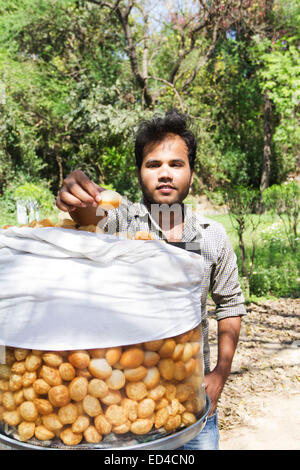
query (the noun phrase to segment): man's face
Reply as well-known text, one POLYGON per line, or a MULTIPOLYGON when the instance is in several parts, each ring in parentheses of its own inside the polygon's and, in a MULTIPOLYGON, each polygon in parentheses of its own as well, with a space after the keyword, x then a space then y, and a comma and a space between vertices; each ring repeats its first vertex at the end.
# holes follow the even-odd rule
POLYGON ((173 134, 169 134, 160 143, 152 143, 145 146, 143 163, 140 170, 138 170, 138 177, 145 200, 150 203, 171 205, 175 203, 181 203, 187 196, 191 185, 193 181, 193 172, 190 167, 188 156, 188 149, 186 144, 180 136, 173 134))

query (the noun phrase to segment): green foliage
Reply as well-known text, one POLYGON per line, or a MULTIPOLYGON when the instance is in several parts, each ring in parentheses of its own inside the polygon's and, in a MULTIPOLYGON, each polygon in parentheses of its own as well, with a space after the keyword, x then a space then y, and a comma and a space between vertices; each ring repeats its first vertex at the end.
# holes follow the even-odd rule
POLYGON ((261 215, 253 214, 249 214, 246 220, 246 228, 243 234, 247 270, 252 273, 250 277, 242 276, 242 260, 239 245, 239 238, 237 232, 232 227, 229 215, 209 216, 224 225, 233 246, 236 252, 239 269, 241 286, 247 299, 255 299, 255 297, 278 297, 282 296, 291 297, 299 297, 300 293, 300 251, 293 252, 288 242, 285 234, 284 225, 279 216, 273 214, 269 212, 261 215), (253 238, 255 242, 255 256, 252 262, 253 248, 253 238), (252 225, 258 227, 254 231, 252 225))
POLYGON ((23 185, 17 186, 13 192, 13 198, 17 201, 36 201, 43 212, 49 212, 53 210, 54 204, 54 198, 52 192, 48 188, 40 186, 36 184, 27 182, 23 185))
POLYGON ((300 213, 300 188, 298 182, 293 181, 280 185, 273 185, 265 190, 262 195, 262 200, 266 206, 266 208, 279 216, 284 224, 286 236, 291 247, 294 252, 296 251, 299 242, 298 235, 298 224, 300 213))
POLYGON ((298 31, 298 35, 290 37, 286 36, 282 36, 276 41, 267 40, 261 41, 261 38, 255 38, 253 52, 255 50, 256 60, 263 64, 260 68, 258 75, 260 82, 260 86, 263 92, 267 92, 272 102, 275 113, 273 141, 277 157, 278 175, 283 180, 288 173, 294 170, 296 162, 295 157, 299 151, 300 147, 299 113, 300 91, 300 63, 299 44, 300 36, 298 31))

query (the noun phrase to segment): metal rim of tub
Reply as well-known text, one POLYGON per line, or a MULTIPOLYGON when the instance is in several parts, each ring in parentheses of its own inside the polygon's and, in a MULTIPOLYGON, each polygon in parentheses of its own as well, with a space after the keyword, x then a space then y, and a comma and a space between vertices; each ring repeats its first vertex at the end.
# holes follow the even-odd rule
POLYGON ((180 431, 174 432, 164 437, 137 444, 126 446, 105 446, 97 444, 80 444, 76 446, 56 445, 58 446, 48 446, 23 442, 2 434, 0 432, 0 442, 15 449, 32 450, 104 450, 102 451, 118 450, 175 450, 181 447, 195 437, 203 428, 206 423, 207 418, 211 408, 211 401, 206 393, 206 404, 201 416, 195 423, 185 428, 180 431))

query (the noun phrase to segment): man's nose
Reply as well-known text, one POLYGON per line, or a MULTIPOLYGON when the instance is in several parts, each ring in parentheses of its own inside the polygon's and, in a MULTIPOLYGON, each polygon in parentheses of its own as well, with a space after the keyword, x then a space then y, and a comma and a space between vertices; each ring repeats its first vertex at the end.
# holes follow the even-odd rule
POLYGON ((171 180, 172 178, 172 171, 171 173, 169 165, 165 164, 164 164, 160 166, 158 176, 159 179, 167 179, 171 180))

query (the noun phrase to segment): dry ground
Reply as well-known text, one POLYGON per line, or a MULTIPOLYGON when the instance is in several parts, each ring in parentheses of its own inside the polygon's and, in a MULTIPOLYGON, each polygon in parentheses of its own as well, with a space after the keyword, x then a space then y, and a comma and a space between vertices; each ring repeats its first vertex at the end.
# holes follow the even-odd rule
MULTIPOLYGON (((220 450, 256 450, 260 449, 273 450, 289 450, 300 449, 300 299, 280 299, 276 301, 269 300, 261 304, 251 304, 247 306, 247 315, 243 319, 239 343, 232 366, 232 372, 224 388, 219 404, 220 444, 220 450)), ((215 364, 217 351, 216 340, 216 334, 217 322, 210 315, 211 367, 215 364)))

